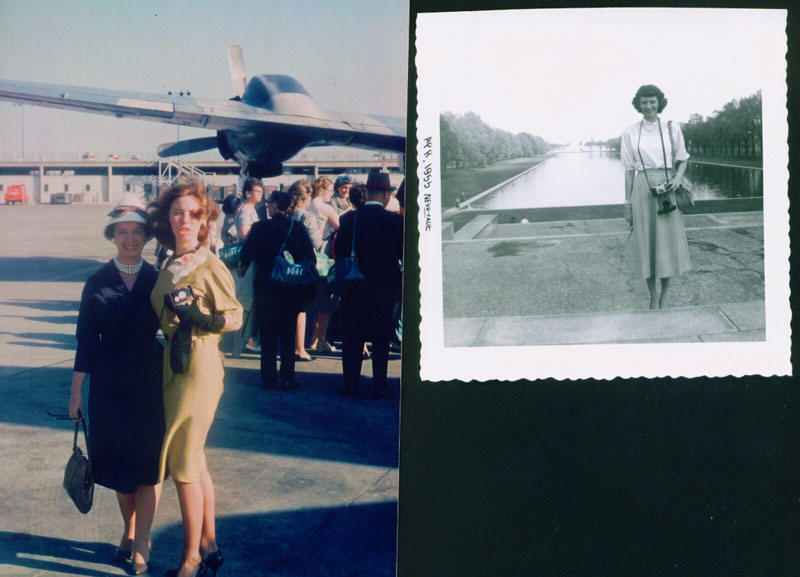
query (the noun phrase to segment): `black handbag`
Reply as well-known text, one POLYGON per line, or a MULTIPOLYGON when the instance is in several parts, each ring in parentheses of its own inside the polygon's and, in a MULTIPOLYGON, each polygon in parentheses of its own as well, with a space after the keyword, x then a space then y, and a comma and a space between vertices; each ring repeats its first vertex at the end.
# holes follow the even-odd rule
POLYGON ((360 270, 355 252, 356 223, 357 215, 357 210, 354 214, 353 230, 350 255, 346 257, 337 259, 328 274, 327 281, 332 287, 335 292, 340 292, 345 289, 349 289, 357 286, 365 279, 360 270))
POLYGON ((63 483, 64 488, 80 512, 84 514, 88 513, 92 507, 94 490, 94 483, 89 460, 77 443, 79 427, 83 425, 84 437, 88 449, 88 434, 85 419, 81 416, 80 421, 75 423, 73 452, 66 465, 63 483))
MULTIPOLYGON (((676 192, 676 203, 679 209, 682 211, 694 206, 693 189, 693 184, 687 177, 682 176, 678 190, 676 192)), ((671 141, 673 168, 675 164, 675 142, 672 130, 672 121, 668 121, 668 132, 671 141)))
POLYGON ((288 286, 309 286, 314 285, 318 276, 315 264, 310 260, 305 261, 298 263, 289 262, 283 255, 284 250, 286 243, 290 236, 294 221, 292 219, 286 238, 279 249, 277 254, 273 262, 273 266, 268 277, 268 282, 279 285, 288 286))

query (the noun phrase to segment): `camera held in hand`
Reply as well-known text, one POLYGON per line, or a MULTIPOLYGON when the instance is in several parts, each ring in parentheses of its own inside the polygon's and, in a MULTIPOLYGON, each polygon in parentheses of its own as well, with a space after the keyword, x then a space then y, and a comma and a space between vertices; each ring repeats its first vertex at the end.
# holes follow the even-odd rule
POLYGON ((177 310, 179 307, 184 306, 191 305, 194 300, 194 294, 192 290, 192 287, 188 285, 177 289, 167 294, 173 311, 177 310))
POLYGON ((658 198, 668 194, 668 187, 666 183, 655 186, 651 186, 650 189, 652 194, 657 197, 659 207, 657 211, 658 214, 665 214, 674 211, 678 206, 672 203, 669 197, 663 198, 658 198))
MULTIPOLYGON (((178 326, 171 337, 170 346, 170 364, 172 372, 182 374, 186 372, 189 366, 192 343, 192 331, 190 322, 181 320, 178 326)), ((190 286, 185 286, 174 290, 164 295, 165 304, 173 311, 177 312, 180 307, 190 307, 194 300, 194 294, 190 286)))

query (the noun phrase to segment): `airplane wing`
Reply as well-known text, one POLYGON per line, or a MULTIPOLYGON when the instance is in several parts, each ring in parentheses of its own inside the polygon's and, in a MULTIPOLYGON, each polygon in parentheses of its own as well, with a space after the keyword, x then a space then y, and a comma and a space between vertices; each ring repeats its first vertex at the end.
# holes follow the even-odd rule
POLYGON ((405 152, 406 123, 404 119, 365 114, 361 115, 322 111, 315 115, 291 114, 280 114, 236 100, 217 100, 196 98, 192 96, 169 95, 100 89, 84 87, 4 80, 0 80, 0 100, 18 103, 72 110, 217 130, 254 131, 261 129, 291 130, 313 141, 314 145, 333 144, 346 144, 405 152))

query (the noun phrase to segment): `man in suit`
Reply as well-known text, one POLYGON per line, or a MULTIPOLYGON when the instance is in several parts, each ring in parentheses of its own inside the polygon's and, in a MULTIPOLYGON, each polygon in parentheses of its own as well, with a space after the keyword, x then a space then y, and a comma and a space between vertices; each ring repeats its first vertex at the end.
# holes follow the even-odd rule
POLYGON ((339 259, 349 255, 355 233, 355 254, 364 280, 342 290, 341 314, 342 332, 343 387, 339 393, 348 396, 355 396, 361 371, 363 346, 365 341, 372 341, 373 391, 377 399, 390 395, 387 383, 389 344, 393 329, 393 309, 400 300, 402 284, 403 218, 398 214, 384 210, 396 187, 391 186, 388 172, 373 172, 367 177, 367 200, 358 210, 345 213, 340 217, 340 226, 334 244, 334 253, 339 259))

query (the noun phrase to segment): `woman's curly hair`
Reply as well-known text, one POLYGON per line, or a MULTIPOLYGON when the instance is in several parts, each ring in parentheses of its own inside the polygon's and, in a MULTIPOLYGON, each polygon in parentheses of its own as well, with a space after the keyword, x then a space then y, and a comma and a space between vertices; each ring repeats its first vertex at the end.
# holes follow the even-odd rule
POLYGON ((148 205, 147 210, 149 214, 151 227, 158 242, 170 249, 175 251, 175 238, 171 229, 170 216, 170 207, 177 198, 184 196, 191 196, 196 199, 200 207, 198 218, 203 222, 198 235, 198 241, 204 245, 210 232, 210 223, 218 218, 220 212, 216 202, 209 196, 201 179, 192 177, 179 180, 176 184, 160 194, 159 198, 148 205))
POLYGON ((331 187, 333 186, 333 182, 325 176, 321 176, 314 180, 312 184, 312 198, 315 198, 321 195, 324 190, 330 186, 331 187))
POLYGON ((640 113, 642 113, 639 102, 640 97, 657 97, 659 102, 658 110, 659 114, 667 106, 668 100, 662 91, 656 85, 641 85, 632 100, 632 103, 635 109, 640 113))

